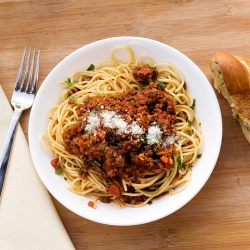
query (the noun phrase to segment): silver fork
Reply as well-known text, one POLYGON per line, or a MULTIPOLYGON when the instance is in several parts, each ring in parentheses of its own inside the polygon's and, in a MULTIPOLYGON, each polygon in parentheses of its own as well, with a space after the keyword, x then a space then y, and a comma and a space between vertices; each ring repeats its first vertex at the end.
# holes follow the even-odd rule
POLYGON ((40 52, 38 49, 37 57, 35 49, 31 57, 31 50, 30 48, 26 59, 25 61, 26 53, 26 49, 25 47, 16 81, 12 97, 11 102, 14 108, 14 112, 10 124, 4 144, 0 157, 0 196, 2 191, 2 190, 8 162, 16 127, 23 110, 30 108, 32 106, 35 96, 38 77, 39 65, 40 56, 40 52), (23 67, 26 61, 26 65, 23 71, 23 67), (32 58, 30 63, 30 57, 32 58), (36 58, 36 64, 35 61, 35 56, 36 58))

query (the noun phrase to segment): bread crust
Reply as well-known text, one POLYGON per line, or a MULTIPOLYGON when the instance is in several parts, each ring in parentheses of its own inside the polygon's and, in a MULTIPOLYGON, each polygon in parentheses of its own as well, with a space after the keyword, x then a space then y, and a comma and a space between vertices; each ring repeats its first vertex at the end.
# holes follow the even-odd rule
POLYGON ((250 59, 241 56, 235 55, 230 54, 225 52, 215 52, 213 57, 210 61, 210 66, 212 73, 212 77, 214 80, 216 89, 227 99, 229 103, 233 110, 234 117, 238 120, 241 126, 244 135, 250 144, 250 59), (214 70, 217 66, 217 76, 214 71, 214 70), (220 73, 223 76, 220 79, 220 73), (235 110, 236 112, 237 115, 235 115, 235 110))
POLYGON ((223 52, 215 52, 215 57, 216 57, 222 73, 226 87, 230 95, 241 94, 243 94, 247 92, 250 92, 250 74, 249 70, 246 66, 246 65, 250 66, 250 60, 244 57, 233 55, 223 52))

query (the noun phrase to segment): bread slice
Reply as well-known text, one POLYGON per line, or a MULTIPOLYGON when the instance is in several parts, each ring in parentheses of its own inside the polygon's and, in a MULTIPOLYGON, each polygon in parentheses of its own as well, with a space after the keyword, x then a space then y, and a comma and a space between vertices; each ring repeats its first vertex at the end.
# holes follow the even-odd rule
POLYGON ((250 59, 241 56, 233 55, 228 53, 222 52, 215 52, 212 59, 210 61, 210 67, 215 88, 227 100, 232 109, 233 114, 234 118, 238 120, 241 126, 244 135, 250 144, 250 59))

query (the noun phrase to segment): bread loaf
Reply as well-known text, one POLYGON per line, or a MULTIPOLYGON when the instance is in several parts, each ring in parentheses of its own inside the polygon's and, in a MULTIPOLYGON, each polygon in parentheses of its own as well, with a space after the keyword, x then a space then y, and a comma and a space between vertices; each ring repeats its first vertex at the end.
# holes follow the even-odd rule
POLYGON ((241 56, 233 55, 228 53, 222 52, 215 52, 212 59, 210 61, 210 67, 215 88, 227 100, 232 109, 233 114, 234 118, 238 120, 241 126, 244 135, 250 144, 250 59, 241 56))

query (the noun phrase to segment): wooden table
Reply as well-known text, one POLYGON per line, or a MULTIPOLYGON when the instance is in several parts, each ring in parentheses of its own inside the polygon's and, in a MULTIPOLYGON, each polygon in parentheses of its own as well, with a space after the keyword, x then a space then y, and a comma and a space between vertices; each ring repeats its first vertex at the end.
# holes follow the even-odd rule
MULTIPOLYGON (((85 1, 71 0, 65 1, 53 0, 34 1, 26 0, 0 0, 0 82, 9 100, 11 95, 24 45, 41 49, 41 63, 39 81, 40 86, 51 69, 66 56, 83 45, 100 39, 117 36, 139 36, 154 39, 174 47, 184 53, 197 64, 212 83, 209 68, 209 61, 214 51, 224 51, 250 57, 250 0, 139 0, 91 0, 85 1)), ((68 210, 53 198, 53 202, 76 249, 148 249, 152 250, 169 249, 250 249, 250 146, 242 134, 239 124, 233 119, 230 108, 225 100, 216 92, 221 109, 223 122, 223 139, 219 159, 209 180, 196 197, 180 210, 169 216, 158 221, 144 225, 129 227, 121 227, 102 225, 86 220, 68 210)), ((25 111, 20 122, 27 137, 28 131, 29 111, 25 111)))

